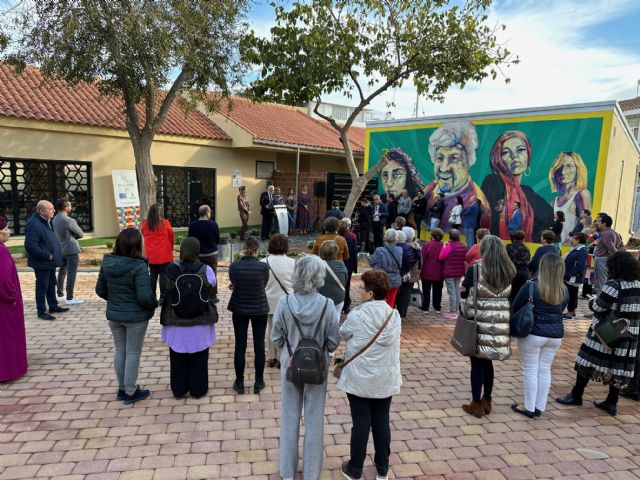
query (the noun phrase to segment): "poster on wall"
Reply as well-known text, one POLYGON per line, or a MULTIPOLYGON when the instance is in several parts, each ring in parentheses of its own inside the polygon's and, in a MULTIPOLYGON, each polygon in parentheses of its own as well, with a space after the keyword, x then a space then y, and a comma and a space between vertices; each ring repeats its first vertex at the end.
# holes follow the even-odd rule
POLYGON ((593 212, 593 201, 599 160, 605 157, 603 145, 606 134, 602 112, 588 114, 519 118, 500 118, 477 121, 455 121, 433 124, 382 127, 369 129, 368 166, 374 165, 385 156, 389 163, 379 173, 378 191, 399 196, 404 188, 413 199, 420 190, 426 196, 427 213, 443 194, 444 208, 438 219, 444 231, 451 229, 449 219, 456 202, 468 207, 478 200, 481 205, 480 226, 505 239, 509 238, 509 223, 518 207, 522 217, 521 226, 528 242, 540 242, 541 233, 553 225, 556 212, 560 212, 564 219, 560 242, 566 242, 570 233, 579 223, 581 214, 586 210, 593 212))
POLYGON ((137 180, 135 170, 114 170, 112 173, 112 178, 117 218, 120 231, 129 228, 140 228, 140 204, 137 180))
POLYGON ((242 184, 242 177, 241 170, 234 169, 233 171, 232 169, 232 187, 234 188, 238 188, 243 185, 242 184))

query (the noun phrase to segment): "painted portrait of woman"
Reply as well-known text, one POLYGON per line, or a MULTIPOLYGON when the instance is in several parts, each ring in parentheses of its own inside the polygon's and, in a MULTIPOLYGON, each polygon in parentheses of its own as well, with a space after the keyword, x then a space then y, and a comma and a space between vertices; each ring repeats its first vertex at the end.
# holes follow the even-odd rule
POLYGON ((554 210, 543 197, 539 195, 530 187, 521 183, 523 178, 529 174, 532 160, 532 148, 531 143, 527 135, 519 131, 506 131, 495 141, 490 154, 490 162, 492 173, 485 178, 481 187, 491 207, 491 233, 505 239, 509 238, 507 225, 513 213, 514 207, 514 202, 519 202, 523 218, 523 224, 522 229, 525 233, 525 241, 538 241, 543 231, 553 222, 554 210))
POLYGON ((410 197, 413 198, 417 192, 424 189, 424 185, 411 157, 404 152, 401 148, 394 148, 383 151, 382 159, 386 158, 388 162, 380 171, 380 181, 382 190, 388 194, 393 194, 395 199, 399 197, 403 189, 407 189, 410 197))
POLYGON ((592 202, 591 195, 587 189, 588 177, 588 170, 581 156, 576 152, 561 152, 556 158, 549 172, 549 180, 551 187, 551 191, 560 194, 553 199, 551 204, 554 211, 564 212, 565 220, 561 236, 561 242, 567 241, 569 234, 580 220, 580 215, 585 209, 590 211, 592 202))

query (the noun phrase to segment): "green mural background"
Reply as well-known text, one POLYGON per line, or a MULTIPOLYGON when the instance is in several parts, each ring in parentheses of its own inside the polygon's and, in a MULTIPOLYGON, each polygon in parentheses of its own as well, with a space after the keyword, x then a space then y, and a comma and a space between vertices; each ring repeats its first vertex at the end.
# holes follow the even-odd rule
MULTIPOLYGON (((588 189, 593 196, 603 124, 603 117, 574 119, 527 121, 515 121, 502 123, 474 124, 478 136, 479 146, 476 152, 476 162, 470 169, 470 174, 473 181, 479 185, 491 171, 489 160, 491 149, 496 139, 503 133, 510 130, 517 130, 527 134, 532 146, 531 173, 522 180, 522 185, 528 185, 550 203, 556 194, 552 192, 548 177, 549 171, 557 155, 564 151, 574 151, 580 154, 588 169, 588 189)), ((398 147, 403 149, 413 160, 425 185, 434 179, 433 164, 429 156, 428 147, 429 137, 443 122, 436 126, 427 128, 418 126, 412 129, 395 130, 371 131, 368 148, 369 158, 369 166, 375 165, 379 160, 384 150, 398 147)))

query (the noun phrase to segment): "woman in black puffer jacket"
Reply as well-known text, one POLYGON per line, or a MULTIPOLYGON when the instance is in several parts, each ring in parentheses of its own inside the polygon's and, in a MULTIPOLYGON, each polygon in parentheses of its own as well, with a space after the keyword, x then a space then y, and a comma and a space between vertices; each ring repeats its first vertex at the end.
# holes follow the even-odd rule
POLYGON ((234 390, 240 394, 244 394, 244 374, 248 327, 250 322, 252 327, 255 361, 255 374, 254 393, 258 394, 265 386, 263 378, 265 363, 265 335, 269 307, 265 290, 269 277, 269 267, 258 260, 257 255, 259 247, 258 241, 253 237, 248 237, 243 246, 243 257, 238 261, 232 263, 229 268, 229 276, 231 284, 232 294, 228 307, 232 314, 235 338, 234 364, 236 375, 236 379, 233 385, 234 390))

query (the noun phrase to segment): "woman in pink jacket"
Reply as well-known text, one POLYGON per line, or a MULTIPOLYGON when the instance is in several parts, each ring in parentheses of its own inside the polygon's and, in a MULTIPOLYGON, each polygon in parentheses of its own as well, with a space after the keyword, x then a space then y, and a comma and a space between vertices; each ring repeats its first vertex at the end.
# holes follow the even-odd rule
POLYGON ((449 312, 442 315, 446 318, 453 319, 457 318, 457 313, 460 300, 460 279, 465 273, 465 256, 467 252, 466 245, 460 241, 460 233, 456 228, 449 231, 449 241, 440 252, 439 258, 443 263, 443 275, 449 298, 449 312))
POLYGON ((431 231, 431 240, 423 244, 421 248, 422 267, 420 276, 421 276, 423 295, 422 305, 420 309, 425 312, 429 311, 429 307, 431 292, 433 289, 433 305, 435 313, 440 313, 441 309, 441 304, 443 284, 442 263, 439 259, 439 255, 443 247, 442 239, 444 235, 442 229, 436 228, 431 231))

